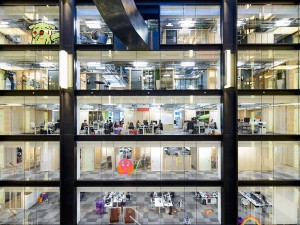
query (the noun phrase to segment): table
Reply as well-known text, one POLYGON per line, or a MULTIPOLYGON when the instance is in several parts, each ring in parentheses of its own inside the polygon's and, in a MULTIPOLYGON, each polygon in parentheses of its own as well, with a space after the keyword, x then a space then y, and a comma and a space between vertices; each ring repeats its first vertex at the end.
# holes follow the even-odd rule
MULTIPOLYGON (((239 191, 238 193, 244 197, 244 198, 250 202, 255 206, 254 210, 259 213, 262 213, 263 209, 265 212, 269 212, 269 210, 267 210, 267 207, 272 206, 272 205, 273 204, 266 200, 263 200, 260 195, 253 192, 247 192, 239 191)), ((242 203, 243 205, 243 202, 242 203)))
POLYGON ((203 200, 203 204, 217 204, 217 200, 218 196, 217 192, 197 192, 198 196, 199 194, 201 198, 201 204, 202 202, 203 200))
POLYGON ((163 197, 158 197, 154 198, 154 203, 155 207, 158 207, 159 209, 159 214, 160 212, 160 208, 168 207, 172 207, 173 205, 172 200, 171 202, 171 197, 170 199, 166 201, 163 197))

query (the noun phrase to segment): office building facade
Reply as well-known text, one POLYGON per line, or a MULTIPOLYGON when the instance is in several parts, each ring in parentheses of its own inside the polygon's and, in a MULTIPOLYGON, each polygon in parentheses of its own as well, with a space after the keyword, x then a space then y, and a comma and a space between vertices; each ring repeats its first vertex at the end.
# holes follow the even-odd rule
POLYGON ((50 0, 45 1, 2 0, 0 6, 0 224, 227 224, 300 224, 299 158, 300 154, 300 78, 299 67, 300 9, 298 1, 215 0, 183 1, 176 0, 134 1, 50 0))

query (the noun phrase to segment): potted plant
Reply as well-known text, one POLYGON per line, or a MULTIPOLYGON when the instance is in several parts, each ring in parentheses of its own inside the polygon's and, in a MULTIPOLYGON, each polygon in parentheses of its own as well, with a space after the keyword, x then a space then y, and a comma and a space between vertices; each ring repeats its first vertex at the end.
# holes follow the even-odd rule
POLYGON ((277 89, 283 89, 283 70, 277 70, 276 75, 277 89))
POLYGON ((155 82, 156 88, 158 91, 161 87, 160 78, 161 80, 160 70, 161 69, 157 68, 155 70, 155 82))

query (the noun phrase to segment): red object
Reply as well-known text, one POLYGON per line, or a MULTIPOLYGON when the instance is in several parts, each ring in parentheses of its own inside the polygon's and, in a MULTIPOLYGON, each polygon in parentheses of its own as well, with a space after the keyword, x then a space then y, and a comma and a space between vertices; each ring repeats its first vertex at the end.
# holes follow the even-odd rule
POLYGON ((136 135, 137 135, 137 130, 133 129, 131 129, 130 131, 129 129, 129 134, 136 135))
POLYGON ((126 159, 122 159, 118 164, 118 170, 119 174, 131 174, 133 172, 134 168, 133 162, 130 160, 126 159))
POLYGON ((40 35, 43 35, 44 33, 44 31, 42 29, 40 32, 40 35))
POLYGON ((149 111, 149 108, 137 108, 137 112, 138 111, 142 112, 149 111))

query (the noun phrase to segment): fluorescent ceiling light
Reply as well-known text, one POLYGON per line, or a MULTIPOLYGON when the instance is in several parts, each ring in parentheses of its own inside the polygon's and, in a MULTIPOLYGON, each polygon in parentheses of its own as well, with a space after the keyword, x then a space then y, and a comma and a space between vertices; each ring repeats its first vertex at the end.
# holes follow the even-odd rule
POLYGON ((168 27, 172 27, 173 25, 173 24, 169 22, 169 23, 165 25, 168 27))
POLYGON ((123 69, 127 70, 131 70, 133 68, 131 67, 126 67, 123 69))
POLYGON ((289 26, 291 22, 289 19, 290 18, 286 18, 276 21, 275 22, 275 26, 279 26, 277 27, 284 26, 289 26))
POLYGON ((135 67, 145 67, 149 64, 146 62, 134 62, 133 65, 135 67))
POLYGON ((195 25, 195 21, 189 20, 185 20, 183 21, 179 21, 181 27, 190 28, 188 27, 193 27, 195 25))
POLYGON ((54 63, 50 62, 41 62, 39 63, 41 67, 53 67, 54 65, 54 63))
POLYGON ((86 24, 89 28, 94 29, 100 29, 101 27, 101 22, 97 20, 95 21, 85 21, 86 24))
POLYGON ((101 62, 87 62, 87 66, 90 67, 94 67, 102 65, 101 64, 101 62))
POLYGON ((181 65, 183 67, 194 67, 195 66, 195 62, 181 62, 180 66, 181 65))

